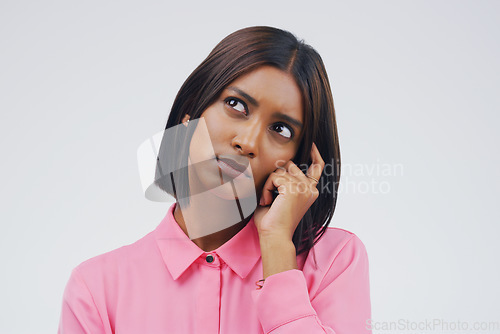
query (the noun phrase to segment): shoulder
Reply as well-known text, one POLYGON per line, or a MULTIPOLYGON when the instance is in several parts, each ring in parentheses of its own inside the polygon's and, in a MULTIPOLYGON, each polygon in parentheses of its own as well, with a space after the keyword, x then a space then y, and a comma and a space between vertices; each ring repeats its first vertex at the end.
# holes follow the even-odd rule
POLYGON ((335 227, 328 227, 321 238, 313 248, 316 253, 316 255, 329 262, 335 260, 338 256, 345 255, 350 252, 366 253, 366 249, 365 246, 359 237, 353 232, 343 229, 335 227))
POLYGON ((86 282, 91 280, 95 281, 100 280, 105 276, 109 280, 118 279, 121 273, 128 270, 129 267, 145 262, 151 257, 156 246, 154 235, 154 230, 138 240, 130 244, 122 246, 116 249, 98 255, 85 260, 72 269, 79 274, 86 282))
POLYGON ((317 278, 332 274, 337 275, 350 268, 358 267, 368 271, 368 256, 365 246, 358 236, 354 233, 344 229, 333 227, 328 227, 323 235, 313 248, 309 252, 306 257, 303 269, 304 273, 317 278))

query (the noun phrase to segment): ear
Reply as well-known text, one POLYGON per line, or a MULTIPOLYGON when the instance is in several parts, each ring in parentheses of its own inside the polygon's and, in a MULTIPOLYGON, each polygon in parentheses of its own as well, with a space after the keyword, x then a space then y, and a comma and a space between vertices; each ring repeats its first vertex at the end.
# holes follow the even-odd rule
POLYGON ((183 125, 187 126, 186 122, 187 123, 188 123, 190 118, 190 115, 189 114, 185 114, 182 120, 182 123, 186 123, 183 125))

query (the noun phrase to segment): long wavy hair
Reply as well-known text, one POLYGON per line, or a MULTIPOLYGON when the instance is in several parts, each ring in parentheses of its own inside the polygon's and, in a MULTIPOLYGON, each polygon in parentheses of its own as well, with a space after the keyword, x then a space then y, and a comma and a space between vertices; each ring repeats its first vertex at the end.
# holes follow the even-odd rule
MULTIPOLYGON (((325 163, 325 168, 317 186, 320 193, 318 197, 303 217, 293 235, 293 240, 297 255, 309 251, 324 234, 335 210, 340 177, 340 151, 333 99, 328 77, 322 59, 316 50, 287 31, 267 26, 255 26, 242 29, 232 33, 219 42, 206 58, 191 74, 183 84, 174 100, 165 130, 178 125, 187 113, 191 120, 196 119, 215 101, 229 84, 241 76, 263 65, 273 66, 293 76, 303 96, 304 130, 298 150, 292 161, 305 173, 311 164, 310 153, 314 141, 325 163)), ((185 189, 175 188, 173 174, 165 175, 162 170, 174 171, 179 174, 175 176, 187 181, 187 169, 178 166, 187 166, 187 153, 192 133, 183 126, 176 126, 179 132, 175 139, 176 143, 168 145, 175 151, 165 149, 166 145, 162 142, 158 156, 155 183, 162 189, 177 198, 188 196, 188 182, 181 182, 185 189), (178 157, 180 159, 166 159, 168 155, 178 157)))

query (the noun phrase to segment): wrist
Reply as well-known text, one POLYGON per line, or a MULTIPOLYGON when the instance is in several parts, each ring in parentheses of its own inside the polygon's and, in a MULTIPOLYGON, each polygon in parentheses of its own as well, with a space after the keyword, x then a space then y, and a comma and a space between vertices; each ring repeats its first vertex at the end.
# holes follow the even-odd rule
POLYGON ((274 234, 259 235, 259 240, 260 246, 262 251, 270 250, 274 251, 278 250, 291 251, 292 247, 295 252, 295 246, 293 242, 289 237, 279 234, 280 235, 274 234))
POLYGON ((297 269, 296 248, 292 241, 285 238, 260 238, 260 244, 263 268, 263 277, 266 278, 271 275, 292 269, 297 269))
POLYGON ((263 230, 258 231, 259 237, 260 240, 264 240, 270 242, 279 242, 281 243, 292 242, 293 234, 292 232, 291 236, 289 231, 281 231, 274 229, 269 231, 263 230))

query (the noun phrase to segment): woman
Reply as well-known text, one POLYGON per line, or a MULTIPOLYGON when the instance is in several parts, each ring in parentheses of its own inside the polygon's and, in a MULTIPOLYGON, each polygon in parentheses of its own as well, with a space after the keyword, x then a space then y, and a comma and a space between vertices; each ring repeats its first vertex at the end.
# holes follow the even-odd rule
POLYGON ((316 51, 286 31, 269 27, 251 27, 236 31, 222 40, 183 84, 172 107, 158 156, 155 184, 177 199, 156 229, 135 243, 87 260, 75 268, 66 287, 59 333, 367 333, 370 305, 367 255, 361 240, 351 232, 327 226, 334 212, 340 175, 340 154, 332 95, 324 65, 316 51))

